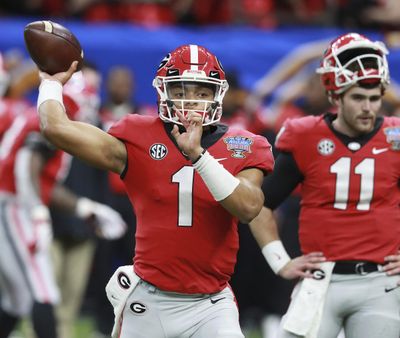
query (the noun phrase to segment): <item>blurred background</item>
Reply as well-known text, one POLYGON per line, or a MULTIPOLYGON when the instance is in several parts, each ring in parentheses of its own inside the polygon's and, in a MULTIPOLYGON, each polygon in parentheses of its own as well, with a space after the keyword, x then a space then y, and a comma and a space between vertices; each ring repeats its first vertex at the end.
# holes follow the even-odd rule
MULTIPOLYGON (((240 126, 267 137, 272 144, 285 118, 309 115, 317 115, 328 111, 330 107, 315 71, 321 55, 331 39, 343 33, 355 31, 375 40, 382 40, 390 50, 388 58, 392 82, 385 98, 382 114, 399 115, 400 93, 397 83, 400 79, 400 7, 395 0, 0 0, 0 93, 3 93, 0 103, 10 102, 18 108, 36 104, 38 79, 36 66, 31 62, 24 45, 23 31, 26 24, 38 20, 52 20, 69 28, 79 40, 84 51, 86 66, 93 71, 88 77, 88 90, 79 101, 80 109, 85 111, 88 121, 105 129, 125 114, 156 114, 156 93, 151 84, 159 63, 166 53, 180 45, 190 43, 203 45, 218 56, 227 73, 230 89, 224 101, 223 121, 228 124, 240 126)), ((105 297, 104 286, 117 266, 131 263, 134 247, 135 216, 117 177, 98 171, 94 172, 81 163, 74 161, 65 183, 79 194, 89 196, 109 205, 121 212, 130 227, 124 238, 113 241, 100 240, 83 231, 78 219, 54 212, 53 219, 57 253, 56 272, 64 296, 58 314, 61 338, 99 338, 109 336, 113 322, 112 309, 105 297), (84 264, 66 267, 70 255, 78 255, 84 264), (70 286, 62 284, 71 279, 70 286)), ((294 283, 278 279, 270 270, 246 225, 239 226, 241 244, 236 271, 231 283, 238 299, 242 325, 247 338, 274 338, 280 316, 285 312, 294 283)), ((289 253, 294 256, 300 254, 297 239, 297 218, 300 198, 294 193, 277 212, 282 239, 289 253)), ((28 318, 13 335, 14 338, 32 337, 28 318)))

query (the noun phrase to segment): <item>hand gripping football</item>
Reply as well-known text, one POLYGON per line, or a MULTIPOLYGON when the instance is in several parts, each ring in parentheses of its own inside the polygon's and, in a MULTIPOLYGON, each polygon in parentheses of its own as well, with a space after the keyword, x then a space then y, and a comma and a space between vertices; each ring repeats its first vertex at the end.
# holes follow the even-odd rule
POLYGON ((73 61, 78 61, 78 66, 77 70, 81 70, 83 59, 83 52, 79 42, 72 32, 63 26, 54 22, 48 21, 35 21, 25 26, 24 33, 25 44, 31 57, 41 71, 43 71, 52 75, 59 72, 67 71, 73 61))

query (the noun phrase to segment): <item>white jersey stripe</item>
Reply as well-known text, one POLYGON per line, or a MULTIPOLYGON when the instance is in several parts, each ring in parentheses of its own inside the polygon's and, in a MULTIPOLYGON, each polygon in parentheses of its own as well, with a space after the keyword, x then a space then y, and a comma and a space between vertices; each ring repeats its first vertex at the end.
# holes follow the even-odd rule
MULTIPOLYGON (((33 288, 34 298, 37 302, 56 304, 59 299, 58 290, 54 278, 51 278, 47 266, 43 264, 43 253, 35 252, 37 253, 32 253, 27 250, 25 258, 25 268, 30 277, 31 287, 33 288)), ((11 214, 12 222, 16 228, 19 235, 23 240, 25 249, 29 247, 29 242, 24 233, 24 219, 20 213, 24 212, 15 204, 11 204, 11 214)), ((29 224, 33 227, 35 225, 29 224)))
POLYGON ((199 54, 198 50, 198 46, 196 45, 190 45, 190 61, 192 65, 191 66, 191 70, 198 70, 198 54, 199 54))
POLYGON ((15 179, 15 184, 17 193, 23 202, 28 207, 32 207, 38 205, 43 203, 34 186, 34 181, 29 170, 33 155, 33 151, 26 147, 22 147, 18 152, 15 159, 14 173, 15 179))

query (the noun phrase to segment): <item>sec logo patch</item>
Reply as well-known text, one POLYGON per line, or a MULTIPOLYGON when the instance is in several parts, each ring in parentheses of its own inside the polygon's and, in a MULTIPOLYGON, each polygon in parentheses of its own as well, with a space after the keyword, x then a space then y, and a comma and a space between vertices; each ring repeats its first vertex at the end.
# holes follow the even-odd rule
POLYGON ((321 155, 327 156, 330 155, 334 152, 335 148, 335 145, 333 141, 329 139, 323 139, 318 143, 317 147, 318 151, 321 155))
POLYGON ((150 147, 149 152, 150 156, 155 160, 161 160, 167 156, 168 151, 167 147, 163 144, 159 143, 155 143, 157 144, 154 144, 150 147))

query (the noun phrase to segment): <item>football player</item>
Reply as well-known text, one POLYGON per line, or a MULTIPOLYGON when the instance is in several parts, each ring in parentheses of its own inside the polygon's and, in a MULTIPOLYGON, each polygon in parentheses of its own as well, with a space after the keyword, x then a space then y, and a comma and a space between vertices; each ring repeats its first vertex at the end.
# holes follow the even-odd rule
POLYGON ((222 114, 222 101, 228 86, 223 69, 217 57, 205 48, 197 45, 183 45, 168 54, 159 65, 153 84, 158 94, 159 116, 128 115, 120 120, 106 133, 89 125, 72 121, 65 115, 61 94, 62 86, 75 70, 76 63, 66 72, 51 76, 42 73, 43 80, 41 84, 38 104, 43 134, 58 147, 94 165, 120 174, 137 215, 136 246, 133 269, 116 274, 117 282, 113 284, 111 299, 120 298, 115 304, 116 320, 113 335, 123 338, 134 337, 186 337, 203 338, 242 337, 234 295, 228 283, 234 269, 238 247, 237 220, 247 223, 260 213, 264 198, 261 188, 264 175, 273 169, 273 157, 266 139, 244 130, 232 129, 218 123, 222 114), (131 291, 121 298, 124 289, 131 291), (129 283, 123 282, 130 276, 129 283))
POLYGON ((282 321, 282 337, 303 337, 336 338, 343 327, 346 338, 373 337, 398 338, 400 334, 400 215, 399 211, 400 193, 399 187, 400 169, 400 118, 379 116, 383 96, 389 81, 389 71, 386 56, 388 52, 384 44, 355 33, 350 33, 339 37, 330 43, 317 70, 321 77, 329 99, 337 108, 337 113, 287 120, 277 137, 276 146, 281 152, 276 161, 276 171, 266 179, 263 187, 268 193, 262 213, 249 225, 254 232, 267 228, 269 233, 259 243, 272 269, 281 276, 288 279, 302 277, 293 293, 290 306, 282 321), (303 256, 290 260, 277 234, 275 220, 272 212, 300 183, 302 200, 299 221, 299 238, 303 256))
MULTIPOLYGON (((111 239, 120 237, 126 231, 126 226, 119 214, 109 207, 85 198, 80 198, 62 186, 60 182, 68 169, 69 155, 55 148, 40 135, 39 120, 35 108, 15 116, 4 134, 0 147, 0 245, 1 249, 0 262, 0 286, 1 298, 0 321, 0 337, 4 338, 9 336, 20 318, 31 313, 34 330, 38 338, 57 338, 53 307, 59 300, 59 293, 53 272, 49 248, 52 240, 51 220, 48 207, 50 203, 95 225, 100 236, 111 239)), ((76 102, 68 95, 67 111, 72 116, 78 116, 80 109, 76 102)), ((77 73, 75 77, 79 77, 82 73, 77 73)))

